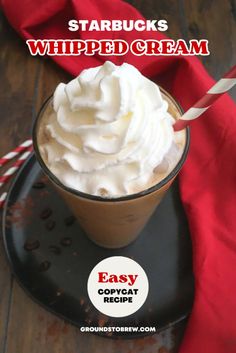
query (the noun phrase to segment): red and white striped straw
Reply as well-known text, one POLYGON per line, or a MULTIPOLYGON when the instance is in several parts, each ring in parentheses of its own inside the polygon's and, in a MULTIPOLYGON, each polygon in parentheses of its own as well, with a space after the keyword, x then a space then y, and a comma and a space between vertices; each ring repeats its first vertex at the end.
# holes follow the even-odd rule
POLYGON ((26 150, 26 149, 32 145, 32 141, 31 139, 27 139, 27 140, 11 151, 1 158, 0 159, 0 167, 4 165, 14 158, 19 154, 26 150))
POLYGON ((173 126, 174 130, 177 131, 181 130, 185 128, 189 125, 191 121, 196 119, 200 116, 209 108, 210 108, 213 103, 225 93, 231 89, 236 83, 236 64, 230 71, 225 74, 222 79, 221 79, 198 101, 188 110, 185 112, 181 118, 177 120, 173 126))
POLYGON ((0 197, 0 209, 3 207, 7 196, 7 192, 6 192, 2 193, 2 195, 0 197))
POLYGON ((1 176, 0 177, 0 187, 2 187, 12 176, 19 168, 25 161, 28 157, 33 149, 33 148, 34 147, 30 146, 27 151, 22 154, 19 158, 19 159, 15 161, 11 167, 1 176))

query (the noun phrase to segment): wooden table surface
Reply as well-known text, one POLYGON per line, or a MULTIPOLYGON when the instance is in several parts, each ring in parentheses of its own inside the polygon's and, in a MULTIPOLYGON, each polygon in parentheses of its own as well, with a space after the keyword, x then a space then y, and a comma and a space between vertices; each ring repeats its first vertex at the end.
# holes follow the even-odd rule
MULTIPOLYGON (((2 244, 0 244, 0 353, 54 353, 81 353, 91 352, 130 353, 155 352, 164 353, 169 343, 164 341, 168 338, 169 332, 152 337, 129 341, 115 341, 97 337, 91 334, 81 334, 79 330, 44 310, 30 299, 19 286, 11 274, 5 257, 2 244)), ((1 79, 0 96, 1 117, 0 122, 0 157, 27 138, 30 134, 33 119, 43 101, 53 90, 58 82, 70 80, 70 76, 54 64, 50 59, 38 57, 31 57, 25 44, 12 29, 2 14, 0 14, 0 75, 1 79)), ((169 28, 166 34, 174 39, 181 38, 189 39, 194 38, 204 38, 209 39, 211 55, 202 59, 203 63, 209 72, 217 79, 231 66, 236 63, 236 0, 171 0, 167 1, 157 0, 130 0, 129 2, 138 8, 147 19, 157 19, 164 18, 168 20, 169 28)), ((184 330, 185 322, 176 327, 172 345, 173 351, 177 351, 184 330)), ((234 90, 231 95, 236 99, 236 91, 234 90)))

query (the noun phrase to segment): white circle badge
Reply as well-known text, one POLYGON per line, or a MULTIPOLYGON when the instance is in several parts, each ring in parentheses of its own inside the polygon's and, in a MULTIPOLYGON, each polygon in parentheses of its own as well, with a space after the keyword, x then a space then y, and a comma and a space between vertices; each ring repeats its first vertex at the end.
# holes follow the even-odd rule
POLYGON ((132 314, 138 310, 144 303, 148 295, 149 285, 147 275, 141 266, 135 261, 129 258, 121 256, 113 256, 103 260, 96 265, 91 272, 88 279, 87 288, 89 297, 94 306, 103 314, 113 317, 124 317, 132 314))

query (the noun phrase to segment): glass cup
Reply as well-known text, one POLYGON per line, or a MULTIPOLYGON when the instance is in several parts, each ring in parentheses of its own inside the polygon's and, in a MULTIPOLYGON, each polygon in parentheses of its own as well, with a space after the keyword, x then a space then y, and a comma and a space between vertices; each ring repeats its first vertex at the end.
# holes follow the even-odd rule
MULTIPOLYGON (((105 198, 84 193, 66 186, 50 171, 39 152, 38 143, 38 130, 41 122, 47 109, 51 103, 52 96, 43 105, 36 119, 33 130, 33 141, 36 157, 44 172, 50 180, 70 208, 89 238, 98 245, 107 248, 120 248, 126 246, 135 240, 144 227, 182 167, 187 156, 190 138, 189 127, 185 131, 185 142, 182 155, 179 161, 172 171, 163 179, 155 185, 149 188, 137 193, 116 198, 105 198)), ((161 88, 161 92, 164 99, 168 101, 169 105, 169 111, 176 119, 184 113, 181 108, 171 95, 161 88)))

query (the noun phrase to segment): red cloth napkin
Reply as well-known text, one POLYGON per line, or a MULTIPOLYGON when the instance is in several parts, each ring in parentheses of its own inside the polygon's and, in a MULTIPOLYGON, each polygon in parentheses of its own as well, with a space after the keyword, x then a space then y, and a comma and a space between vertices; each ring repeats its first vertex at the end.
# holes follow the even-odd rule
MULTIPOLYGON (((191 133, 191 146, 188 159, 180 175, 180 187, 182 200, 188 217, 193 246, 193 257, 195 281, 195 299, 192 313, 189 320, 186 332, 180 351, 182 353, 236 353, 236 347, 236 183, 236 105, 226 94, 208 110, 202 118, 193 123, 191 133)), ((162 34, 155 32, 117 32, 111 33, 85 32, 81 33, 68 31, 67 22, 71 19, 138 19, 142 17, 135 9, 128 4, 120 0, 89 0, 85 1, 67 0, 49 0, 45 1, 23 0, 16 6, 15 2, 10 0, 2 0, 2 7, 11 25, 25 38, 45 39, 49 38, 80 39, 92 38, 97 39, 122 38, 129 42, 138 38, 149 39, 153 38, 157 39, 164 38, 162 34)), ((145 75, 155 80, 171 92, 180 102, 184 109, 188 108, 210 88, 213 82, 201 64, 199 60, 193 57, 136 57, 130 53, 122 57, 101 57, 97 55, 93 57, 53 57, 55 61, 71 73, 75 75, 85 68, 96 66, 109 59, 118 65, 125 61, 134 65, 145 75)))

